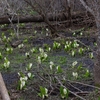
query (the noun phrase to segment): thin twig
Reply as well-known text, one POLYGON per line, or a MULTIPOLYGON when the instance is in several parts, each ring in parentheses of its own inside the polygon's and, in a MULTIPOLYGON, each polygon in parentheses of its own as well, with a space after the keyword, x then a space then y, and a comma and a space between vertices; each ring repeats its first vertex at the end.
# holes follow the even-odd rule
POLYGON ((94 88, 100 90, 100 88, 95 86, 83 83, 79 82, 72 81, 70 80, 66 80, 69 82, 73 83, 77 83, 83 85, 94 88))
MULTIPOLYGON (((70 93, 79 98, 82 100, 87 100, 82 97, 78 95, 70 90, 69 91, 70 93)), ((55 77, 58 82, 62 87, 66 88, 61 82, 56 75, 55 77)))
POLYGON ((77 90, 81 92, 84 92, 70 83, 68 83, 70 86, 77 90))

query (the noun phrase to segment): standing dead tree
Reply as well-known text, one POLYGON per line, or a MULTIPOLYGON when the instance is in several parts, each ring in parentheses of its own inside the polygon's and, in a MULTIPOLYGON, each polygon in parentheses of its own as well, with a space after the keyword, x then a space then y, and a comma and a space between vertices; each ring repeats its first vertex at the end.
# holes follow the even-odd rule
POLYGON ((95 59, 94 73, 94 78, 96 85, 99 85, 100 87, 100 0, 80 0, 80 1, 82 4, 86 9, 88 11, 93 15, 96 23, 97 29, 97 49, 95 59))
POLYGON ((48 18, 48 12, 51 10, 49 10, 51 7, 52 6, 47 3, 53 4, 52 3, 55 1, 53 0, 52 1, 50 0, 48 2, 45 0, 40 1, 42 0, 33 0, 35 1, 31 0, 24 0, 27 4, 31 6, 34 11, 35 11, 40 15, 41 15, 44 21, 49 27, 51 31, 51 34, 54 35, 55 35, 56 28, 53 27, 50 22, 48 18))
POLYGON ((50 22, 48 17, 48 13, 50 13, 54 16, 55 20, 55 24, 57 21, 55 17, 58 13, 59 14, 60 13, 58 12, 63 13, 64 10, 67 11, 67 12, 70 16, 68 17, 72 17, 71 16, 70 9, 67 10, 63 8, 68 8, 66 7, 70 8, 69 5, 70 7, 69 3, 70 4, 67 0, 47 0, 49 1, 45 0, 40 1, 42 0, 24 0, 27 4, 31 6, 34 11, 35 11, 40 15, 41 15, 44 21, 48 26, 51 31, 51 35, 53 36, 57 36, 56 30, 57 32, 57 27, 52 26, 51 22, 50 22))

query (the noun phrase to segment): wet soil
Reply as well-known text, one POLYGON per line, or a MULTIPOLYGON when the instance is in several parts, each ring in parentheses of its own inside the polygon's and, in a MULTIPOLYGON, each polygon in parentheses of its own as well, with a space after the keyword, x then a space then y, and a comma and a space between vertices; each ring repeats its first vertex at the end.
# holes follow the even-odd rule
MULTIPOLYGON (((5 83, 7 87, 9 94, 10 92, 11 100, 21 100, 21 99, 18 99, 22 97, 22 100, 42 100, 37 96, 36 97, 37 93, 34 91, 34 87, 32 90, 33 85, 34 86, 32 83, 29 89, 24 91, 21 91, 21 92, 16 89, 17 85, 17 83, 19 79, 17 72, 3 72, 2 75, 5 83), (23 96, 24 93, 24 98, 23 96)), ((28 42, 31 44, 33 44, 33 46, 36 46, 43 47, 45 43, 46 44, 52 45, 54 40, 55 39, 53 39, 50 37, 41 38, 37 37, 39 38, 32 39, 28 42)), ((96 40, 93 36, 92 38, 87 37, 83 38, 85 37, 81 38, 78 38, 81 42, 88 46, 93 47, 91 48, 95 48, 93 44, 95 44, 93 43, 97 41, 96 40)), ((85 58, 81 60, 80 59, 81 58, 76 58, 78 59, 82 62, 84 63, 84 67, 87 67, 87 65, 89 69, 92 70, 94 65, 93 61, 91 59, 87 58, 85 58)), ((78 84, 73 84, 73 86, 77 87, 81 90, 86 91, 93 91, 93 88, 88 87, 78 84)), ((51 96, 54 95, 52 96, 54 97, 50 97, 48 100, 61 100, 57 98, 58 94, 59 94, 59 90, 55 89, 53 92, 55 93, 51 93, 51 96)), ((64 33, 65 35, 65 37, 69 37, 72 36, 72 33, 64 33)), ((75 92, 79 92, 77 90, 72 88, 73 87, 68 87, 71 91, 75 92)), ((63 51, 60 51, 60 53, 58 55, 65 55, 63 51)), ((93 85, 94 84, 93 81, 89 84, 93 85)), ((37 87, 39 86, 35 86, 35 88, 37 87)), ((40 85, 40 83, 37 84, 40 85)), ((57 53, 55 54, 57 55, 57 53)), ((36 84, 35 82, 34 84, 36 84)))

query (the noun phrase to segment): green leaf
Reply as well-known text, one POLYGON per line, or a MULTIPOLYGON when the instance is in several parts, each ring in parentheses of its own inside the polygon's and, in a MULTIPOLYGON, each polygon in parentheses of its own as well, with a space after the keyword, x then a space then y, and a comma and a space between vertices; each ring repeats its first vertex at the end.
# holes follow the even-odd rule
POLYGON ((88 69, 86 69, 85 77, 89 77, 90 75, 90 73, 88 69))
POLYGON ((61 85, 60 90, 60 94, 63 94, 63 87, 61 85))
POLYGON ((25 76, 23 72, 19 72, 19 75, 20 77, 24 77, 25 76))
POLYGON ((41 85, 40 88, 40 92, 43 94, 45 94, 45 87, 44 89, 41 85))
POLYGON ((39 96, 44 99, 46 97, 48 97, 48 89, 44 87, 40 86, 40 93, 38 93, 39 96))
POLYGON ((68 98, 69 93, 68 89, 61 86, 60 88, 60 92, 61 98, 68 98))
POLYGON ((81 64, 76 68, 79 70, 83 69, 82 68, 82 64, 81 64))
POLYGON ((83 53, 83 48, 79 48, 79 50, 78 51, 81 56, 83 53))
POLYGON ((100 96, 99 95, 98 100, 100 100, 100 96))
POLYGON ((44 95, 42 93, 38 93, 38 97, 39 96, 44 99, 44 95))
POLYGON ((74 56, 75 56, 76 52, 75 50, 72 50, 71 55, 74 56))
POLYGON ((89 56, 92 60, 94 58, 93 53, 92 51, 89 55, 89 56))
POLYGON ((67 88, 66 91, 67 89, 66 98, 68 98, 69 94, 69 90, 67 88))
POLYGON ((57 66, 57 73, 62 73, 63 71, 60 66, 57 66))

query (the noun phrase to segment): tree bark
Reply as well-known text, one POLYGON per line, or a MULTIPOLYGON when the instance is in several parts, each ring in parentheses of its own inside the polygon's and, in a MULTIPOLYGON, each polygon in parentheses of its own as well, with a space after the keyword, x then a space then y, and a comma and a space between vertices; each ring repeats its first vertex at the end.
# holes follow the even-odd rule
MULTIPOLYGON (((88 11, 93 15, 96 23, 97 29, 97 48, 95 57, 94 68, 94 74, 93 72, 94 76, 94 81, 96 85, 100 86, 100 13, 99 8, 100 6, 97 2, 96 0, 93 5, 93 2, 92 5, 93 7, 95 4, 96 8, 97 9, 94 8, 90 8, 86 3, 84 0, 80 0, 80 1, 82 4, 86 9, 88 11), (98 4, 98 5, 97 6, 97 4, 98 4)), ((98 0, 98 1, 99 1, 100 0, 98 0)), ((88 0, 88 2, 89 2, 89 1, 88 0)))
POLYGON ((3 100, 11 100, 9 96, 4 82, 2 76, 0 72, 0 91, 2 99, 3 100))
POLYGON ((96 53, 95 60, 94 72, 94 76, 95 84, 98 86, 100 86, 100 21, 96 20, 97 30, 98 28, 97 33, 97 49, 96 53))

